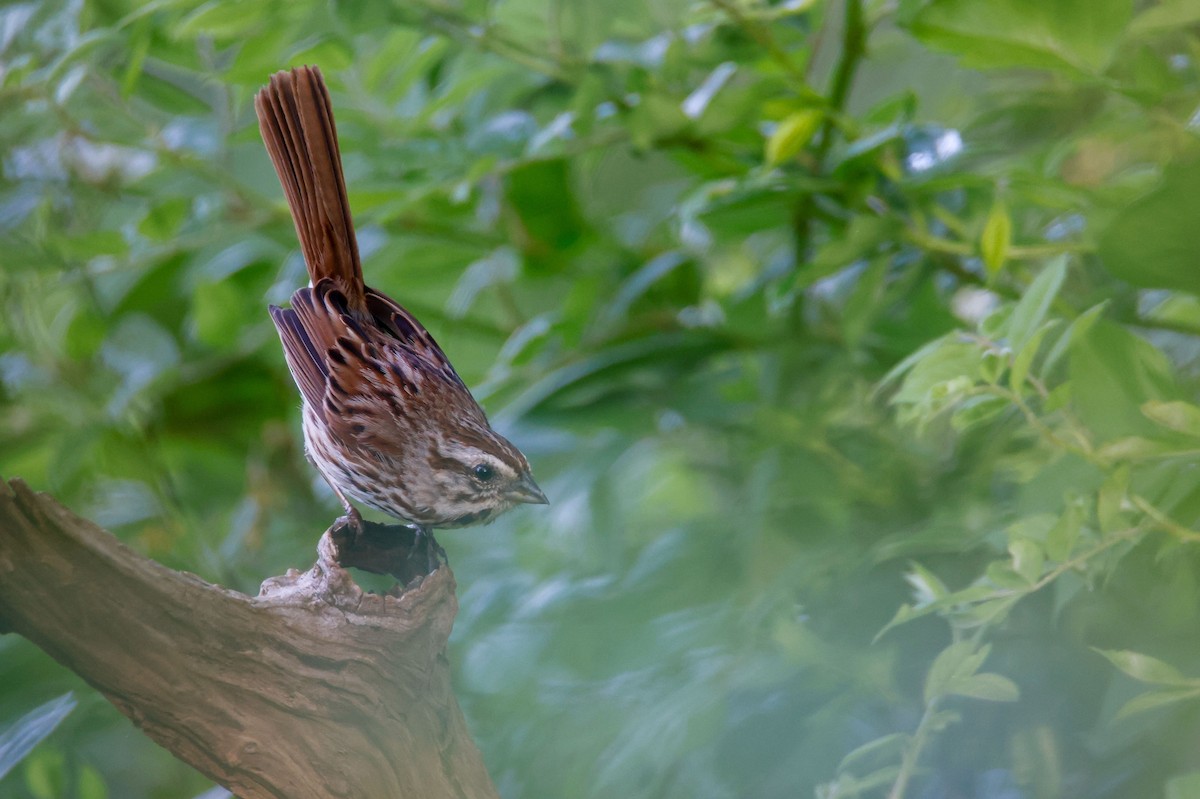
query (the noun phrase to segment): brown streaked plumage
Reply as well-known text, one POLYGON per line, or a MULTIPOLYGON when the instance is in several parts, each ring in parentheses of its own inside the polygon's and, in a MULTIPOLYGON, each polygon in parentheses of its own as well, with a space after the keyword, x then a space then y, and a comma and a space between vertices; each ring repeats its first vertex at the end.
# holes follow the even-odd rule
POLYGON ((304 67, 276 74, 254 99, 261 132, 288 202, 311 283, 293 294, 290 308, 269 308, 282 341, 286 359, 303 399, 303 428, 308 456, 340 498, 353 525, 362 522, 349 497, 427 530, 484 523, 518 503, 546 503, 546 498, 532 478, 526 458, 516 447, 491 429, 486 416, 431 335, 405 308, 365 285, 349 209, 329 94, 317 67, 304 67))

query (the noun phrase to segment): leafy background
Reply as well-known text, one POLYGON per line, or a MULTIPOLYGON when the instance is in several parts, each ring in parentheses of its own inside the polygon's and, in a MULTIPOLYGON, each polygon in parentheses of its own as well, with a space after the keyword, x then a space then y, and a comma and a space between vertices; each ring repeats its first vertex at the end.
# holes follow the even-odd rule
MULTIPOLYGON (((158 560, 253 594, 262 578, 311 561, 313 541, 337 507, 299 450, 298 401, 265 311, 304 280, 293 232, 253 120, 250 97, 275 69, 316 62, 331 82, 350 189, 370 282, 402 300, 432 329, 500 426, 527 451, 553 506, 516 511, 489 528, 444 534, 463 604, 451 646, 460 699, 505 797, 1180 797, 1200 795, 1200 531, 1200 408, 1195 403, 1200 356, 1200 4, 1192 0, 782 0, 460 0, 261 0, 46 0, 0 8, 0 471, 48 491, 158 560)), ((97 695, 23 639, 0 638, 0 793, 36 799, 226 795, 145 739, 97 695)))

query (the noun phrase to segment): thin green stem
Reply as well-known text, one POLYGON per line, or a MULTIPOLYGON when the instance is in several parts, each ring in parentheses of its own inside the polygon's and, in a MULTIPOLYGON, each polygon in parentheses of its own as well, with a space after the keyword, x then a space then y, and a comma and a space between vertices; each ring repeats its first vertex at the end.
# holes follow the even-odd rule
POLYGON ((805 71, 796 64, 786 50, 781 47, 768 26, 749 16, 732 0, 710 0, 713 4, 727 15, 765 50, 778 65, 802 87, 807 86, 805 71))
POLYGON ((417 6, 418 12, 429 27, 439 30, 449 37, 470 43, 538 73, 568 83, 578 64, 569 61, 562 53, 552 53, 551 57, 504 34, 496 27, 453 11, 446 7, 422 3, 417 6))
MULTIPOLYGON (((867 31, 863 9, 862 0, 846 0, 843 23, 842 52, 836 67, 828 97, 828 103, 831 110, 839 114, 843 111, 856 74, 866 51, 866 41, 867 31)), ((816 160, 820 170, 824 171, 825 161, 832 145, 835 126, 834 118, 829 116, 822 127, 821 139, 816 149, 816 160)))
MULTIPOLYGON (((926 705, 922 717, 903 754, 898 773, 888 794, 888 799, 902 799, 917 768, 921 754, 928 743, 936 716, 939 701, 936 697, 926 705)), ((1138 525, 1110 536, 1071 559, 1065 560, 1027 588, 1010 592, 1013 602, 1040 590, 1069 571, 1080 568, 1097 555, 1123 542, 1134 539, 1145 533, 1147 529, 1145 525, 1138 525)), ((977 628, 971 639, 977 646, 982 642, 983 634, 989 625, 986 623, 977 628)))
MULTIPOLYGON (((827 172, 827 160, 838 125, 836 121, 841 115, 865 52, 867 32, 864 19, 862 0, 845 0, 841 50, 826 102, 826 116, 814 154, 812 173, 821 176, 827 172)), ((806 192, 801 194, 791 212, 792 239, 796 262, 801 263, 807 259, 810 248, 816 208, 815 198, 812 193, 806 192)), ((790 328, 798 332, 802 329, 804 313, 802 298, 797 298, 789 315, 790 328)), ((807 78, 802 72, 797 79, 807 86, 807 78)))
POLYGON ((1080 568, 1086 564, 1090 559, 1120 543, 1137 538, 1147 532, 1147 528, 1143 525, 1137 525, 1128 529, 1112 534, 1092 547, 1061 563, 1056 567, 1045 574, 1028 589, 1022 592, 1022 596, 1034 593, 1047 586, 1059 577, 1066 573, 1080 568))
POLYGON ((1128 497, 1132 504, 1148 516, 1159 526, 1169 534, 1185 542, 1195 542, 1200 541, 1200 533, 1189 529, 1173 519, 1167 514, 1140 495, 1132 494, 1128 497))
POLYGON ((1094 463, 1101 466, 1107 465, 1096 456, 1089 443, 1085 442, 1080 446, 1067 441, 1041 419, 1024 400, 1018 393, 999 385, 989 385, 983 388, 984 393, 989 393, 1007 400, 1017 407, 1028 422, 1048 444, 1060 450, 1077 454, 1094 463))
POLYGON ((909 746, 905 749, 897 776, 888 794, 888 799, 903 799, 907 786, 916 770, 920 756, 928 741, 937 710, 938 699, 934 698, 926 707, 916 729, 913 734, 909 746))

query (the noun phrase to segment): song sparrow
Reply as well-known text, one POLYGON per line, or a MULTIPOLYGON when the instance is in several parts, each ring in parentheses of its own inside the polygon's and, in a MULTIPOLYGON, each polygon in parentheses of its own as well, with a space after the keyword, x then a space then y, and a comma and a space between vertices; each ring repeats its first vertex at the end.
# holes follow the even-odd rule
POLYGON ((270 307, 290 371, 303 397, 303 428, 307 455, 340 498, 352 527, 362 530, 362 519, 348 497, 415 525, 419 536, 435 529, 486 523, 518 503, 547 503, 547 499, 533 479, 525 455, 490 427, 487 417, 431 335, 407 310, 385 295, 365 286, 345 188, 330 97, 318 68, 304 67, 274 75, 255 101, 262 136, 285 193, 310 278, 310 287, 295 291, 290 308, 270 307))

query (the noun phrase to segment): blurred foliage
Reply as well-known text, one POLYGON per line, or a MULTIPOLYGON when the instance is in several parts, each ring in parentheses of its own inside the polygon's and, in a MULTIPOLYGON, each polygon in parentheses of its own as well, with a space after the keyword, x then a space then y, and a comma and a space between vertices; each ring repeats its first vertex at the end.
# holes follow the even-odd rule
MULTIPOLYGON (((506 797, 1185 797, 1200 791, 1200 531, 1200 405, 1200 5, 1193 0, 858 0, 446 1, 45 0, 0 8, 0 238, 0 474, 25 477, 160 561, 252 593, 262 578, 305 563, 335 503, 301 455, 297 396, 264 308, 304 282, 293 230, 256 130, 249 98, 275 69, 316 62, 330 79, 368 278, 424 319, 504 430, 525 449, 554 505, 515 512, 487 529, 443 534, 462 594, 452 653, 460 696, 495 780, 506 797)), ((6 797, 192 797, 211 786, 144 738, 93 692, 27 642, 0 638, 0 724, 74 689, 80 704, 0 785, 6 797)))

